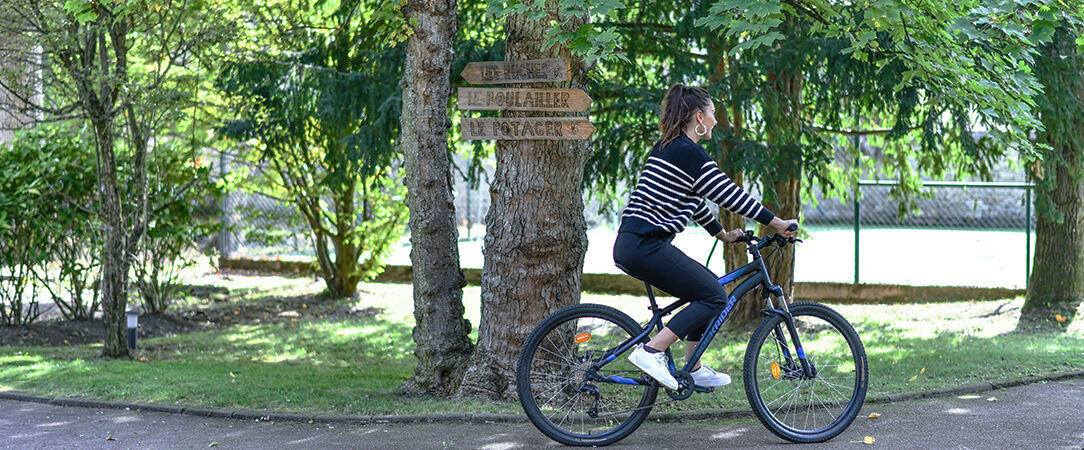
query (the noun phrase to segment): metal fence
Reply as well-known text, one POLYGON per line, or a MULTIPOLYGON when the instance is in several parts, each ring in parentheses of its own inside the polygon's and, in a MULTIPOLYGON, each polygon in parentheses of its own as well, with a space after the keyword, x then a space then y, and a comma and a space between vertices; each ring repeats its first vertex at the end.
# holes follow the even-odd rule
MULTIPOLYGON (((1031 185, 1022 181, 1023 173, 1006 165, 996 173, 997 183, 925 181, 915 213, 899 216, 899 202, 892 194, 895 182, 864 180, 858 183, 858 201, 816 198, 802 206, 802 222, 811 234, 802 251, 796 276, 802 281, 826 281, 860 283, 965 285, 1023 287, 1030 272, 1033 217, 1031 185), (954 248, 962 249, 950 257, 961 266, 979 275, 937 264, 928 254, 954 248), (893 266, 906 266, 906 274, 888 273, 893 266), (940 276, 951 269, 957 277, 940 276), (895 245, 887 245, 886 240, 901 240, 895 245)), ((256 192, 242 190, 229 193, 222 201, 223 219, 229 230, 221 235, 219 247, 225 257, 304 260, 314 255, 311 233, 293 206, 256 192)), ((461 257, 466 268, 480 263, 480 240, 485 234, 483 222, 489 206, 488 184, 485 179, 473 190, 462 180, 453 185, 461 239, 461 257)), ((589 226, 614 227, 614 214, 598 214, 589 204, 587 211, 589 226)), ((608 255, 589 255, 585 271, 611 272, 608 255)), ((410 262, 402 256, 409 253, 408 241, 403 240, 391 262, 398 265, 410 262)), ((218 158, 226 177, 230 167, 228 155, 218 158)), ((613 237, 601 232, 589 234, 593 240, 613 237)), ((598 251, 609 250, 609 243, 596 242, 598 251)))
MULTIPOLYGON (((1009 257, 1020 257, 1018 275, 1007 273, 989 276, 1010 277, 1014 280, 999 283, 1004 286, 1025 286, 1030 272, 1033 228, 1035 219, 1031 198, 1034 185, 1026 182, 974 182, 924 181, 916 212, 900 216, 899 201, 891 195, 898 182, 878 180, 861 180, 856 187, 860 195, 848 202, 830 199, 803 207, 804 224, 850 228, 853 241, 853 274, 849 281, 857 284, 864 281, 885 282, 885 280, 865 280, 861 270, 871 259, 876 264, 892 264, 894 260, 910 263, 923 260, 922 255, 932 253, 956 260, 963 271, 978 264, 967 255, 953 254, 952 249, 961 246, 960 238, 941 240, 937 235, 957 234, 975 242, 972 247, 1018 245, 1018 249, 1002 248, 999 260, 1009 257), (901 230, 897 234, 916 241, 911 245, 892 246, 893 254, 862 255, 867 247, 878 247, 862 240, 872 230, 901 230), (1003 232, 1010 237, 983 242, 983 231, 1003 232), (931 250, 927 244, 937 245, 939 249, 931 250), (1019 239, 1011 237, 1020 233, 1019 239)), ((980 268, 976 270, 1000 270, 1000 264, 997 269, 980 268)))

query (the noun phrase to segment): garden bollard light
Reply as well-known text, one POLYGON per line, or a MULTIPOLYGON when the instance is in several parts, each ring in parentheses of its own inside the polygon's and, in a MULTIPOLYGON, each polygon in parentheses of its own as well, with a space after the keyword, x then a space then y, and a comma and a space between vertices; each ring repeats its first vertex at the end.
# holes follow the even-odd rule
POLYGON ((130 310, 126 311, 127 327, 127 346, 130 351, 136 349, 136 335, 138 324, 139 311, 130 310))

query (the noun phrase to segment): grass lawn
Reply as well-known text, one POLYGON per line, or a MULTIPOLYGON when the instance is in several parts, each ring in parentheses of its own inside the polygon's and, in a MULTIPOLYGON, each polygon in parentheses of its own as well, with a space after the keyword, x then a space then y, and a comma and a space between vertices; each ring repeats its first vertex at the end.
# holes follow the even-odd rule
MULTIPOLYGON (((320 306, 313 296, 323 287, 313 280, 235 276, 230 281, 207 275, 198 282, 231 287, 231 298, 224 304, 189 298, 183 308, 245 309, 273 302, 283 312, 193 333, 141 340, 133 361, 99 360, 100 344, 54 347, 0 347, 0 389, 52 396, 68 396, 194 406, 323 413, 374 414, 444 412, 520 412, 519 404, 424 397, 403 397, 393 392, 414 368, 411 333, 413 323, 410 285, 364 283, 358 298, 341 305, 320 306), (334 307, 352 308, 355 314, 330 314, 334 307)), ((995 301, 896 305, 833 305, 858 328, 870 359, 870 396, 1029 376, 1084 368, 1084 323, 1074 323, 1066 333, 1013 333, 1023 299, 995 301)), ((741 361, 749 333, 721 333, 705 360, 715 368, 729 371, 735 383, 710 395, 696 395, 686 402, 663 405, 662 410, 748 407, 741 383, 741 361)), ((638 321, 646 318, 646 301, 637 297, 585 294, 582 301, 609 304, 632 314, 638 321)), ((479 323, 479 288, 468 287, 464 296, 469 321, 479 323)))

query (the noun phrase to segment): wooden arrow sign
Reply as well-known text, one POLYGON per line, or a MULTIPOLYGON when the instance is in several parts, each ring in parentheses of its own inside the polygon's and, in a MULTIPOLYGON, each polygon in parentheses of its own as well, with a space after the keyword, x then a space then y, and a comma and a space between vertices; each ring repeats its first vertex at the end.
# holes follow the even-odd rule
POLYGON ((567 58, 555 58, 551 59, 510 61, 476 62, 468 63, 462 72, 462 77, 472 84, 496 84, 565 81, 570 80, 569 63, 567 58))
POLYGON ((559 118, 539 117, 526 117, 522 118, 461 118, 461 134, 463 140, 585 140, 589 138, 595 129, 586 117, 559 118))
POLYGON ((458 88, 458 110, 493 110, 526 111, 577 112, 585 111, 592 101, 582 89, 525 89, 503 88, 458 88))

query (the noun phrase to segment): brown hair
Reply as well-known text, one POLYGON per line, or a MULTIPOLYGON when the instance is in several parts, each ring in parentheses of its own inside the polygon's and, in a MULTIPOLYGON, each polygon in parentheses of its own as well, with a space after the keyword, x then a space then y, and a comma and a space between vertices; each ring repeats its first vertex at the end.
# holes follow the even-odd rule
POLYGON ((706 89, 699 87, 690 87, 679 83, 672 86, 668 91, 661 104, 662 115, 659 124, 659 128, 662 135, 661 145, 664 146, 681 136, 685 127, 693 118, 696 111, 706 109, 711 103, 710 95, 706 89))

